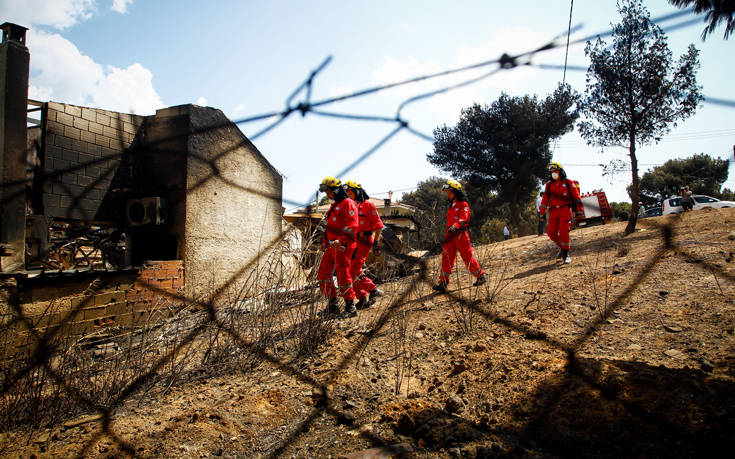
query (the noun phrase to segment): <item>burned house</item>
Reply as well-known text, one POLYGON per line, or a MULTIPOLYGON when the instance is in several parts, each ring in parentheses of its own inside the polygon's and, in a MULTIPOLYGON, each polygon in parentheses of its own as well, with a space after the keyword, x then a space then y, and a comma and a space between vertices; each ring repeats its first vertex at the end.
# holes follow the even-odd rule
MULTIPOLYGON (((402 259, 389 254, 405 254, 411 251, 414 244, 418 243, 418 237, 420 226, 415 217, 417 210, 414 206, 392 201, 392 191, 387 199, 369 198, 376 207, 378 213, 385 227, 381 237, 384 246, 389 249, 377 257, 372 252, 366 262, 373 272, 379 277, 390 278, 396 271, 401 271, 402 259)), ((307 209, 300 209, 292 213, 284 214, 283 219, 287 222, 301 228, 307 235, 319 233, 319 225, 331 204, 325 204, 307 209)), ((312 238, 312 246, 309 250, 313 253, 318 252, 318 242, 312 238)))
POLYGON ((244 135, 219 109, 186 104, 157 110, 154 116, 142 116, 56 102, 27 100, 29 67, 29 54, 25 44, 25 28, 5 22, 0 50, 1 93, 0 98, 0 163, 2 167, 0 242, 0 277, 30 282, 31 278, 82 276, 89 273, 135 271, 139 279, 147 268, 163 274, 147 276, 156 289, 196 298, 234 283, 248 272, 249 265, 281 235, 282 176, 244 135))

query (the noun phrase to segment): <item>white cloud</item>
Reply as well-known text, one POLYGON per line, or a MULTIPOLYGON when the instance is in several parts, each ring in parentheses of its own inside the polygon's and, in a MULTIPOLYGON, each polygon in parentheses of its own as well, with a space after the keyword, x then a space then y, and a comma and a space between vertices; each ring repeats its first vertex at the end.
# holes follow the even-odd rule
POLYGON ((113 3, 111 7, 111 10, 122 14, 126 14, 128 6, 132 4, 134 0, 113 0, 113 3))
POLYGON ((3 13, 4 20, 18 24, 29 28, 34 25, 50 26, 59 29, 64 29, 70 27, 79 22, 89 19, 96 11, 96 0, 0 0, 0 9, 3 13))
POLYGON ((98 81, 91 94, 94 106, 111 110, 144 115, 151 114, 164 105, 154 88, 152 82, 153 74, 137 62, 124 69, 108 66, 108 73, 98 81))
POLYGON ((195 105, 204 106, 208 106, 208 102, 206 98, 202 96, 201 96, 195 101, 195 105))
POLYGON ((50 100, 117 111, 141 114, 150 114, 164 105, 153 86, 151 72, 136 62, 124 69, 109 66, 105 68, 80 52, 74 44, 59 35, 30 30, 27 42, 31 54, 30 70, 29 97, 42 100, 50 100))

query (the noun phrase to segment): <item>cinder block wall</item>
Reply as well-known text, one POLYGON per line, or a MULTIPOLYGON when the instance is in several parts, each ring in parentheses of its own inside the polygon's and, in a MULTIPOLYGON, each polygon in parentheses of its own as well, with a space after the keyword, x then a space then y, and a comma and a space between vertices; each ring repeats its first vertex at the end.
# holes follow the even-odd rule
POLYGON ((48 217, 64 217, 88 220, 95 220, 103 199, 119 166, 123 150, 130 147, 144 118, 140 116, 53 102, 48 102, 45 115, 46 122, 45 153, 42 166, 45 176, 49 178, 44 182, 43 197, 44 214, 48 217))
POLYGON ((146 263, 139 273, 133 272, 92 276, 82 279, 58 280, 45 280, 42 284, 19 288, 14 282, 4 281, 0 286, 0 359, 8 358, 28 350, 34 341, 27 321, 18 320, 17 310, 10 304, 18 304, 24 317, 29 320, 34 333, 42 335, 51 327, 59 327, 56 338, 79 337, 110 326, 134 326, 148 321, 162 318, 184 304, 178 297, 182 294, 184 274, 182 260, 169 261, 151 261, 146 263))

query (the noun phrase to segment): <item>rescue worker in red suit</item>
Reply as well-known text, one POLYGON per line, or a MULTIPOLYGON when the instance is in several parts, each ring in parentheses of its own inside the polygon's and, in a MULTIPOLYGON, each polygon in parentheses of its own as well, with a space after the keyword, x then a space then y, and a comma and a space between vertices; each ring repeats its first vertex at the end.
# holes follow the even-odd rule
POLYGON ((486 282, 485 273, 473 255, 470 239, 467 230, 470 218, 470 209, 462 190, 462 185, 455 180, 450 179, 444 184, 443 188, 451 202, 447 215, 447 228, 442 246, 442 254, 441 273, 438 284, 434 285, 433 289, 442 293, 446 293, 450 275, 458 252, 470 271, 476 278, 475 286, 480 286, 486 282))
POLYGON ((573 213, 579 217, 582 213, 581 199, 578 187, 572 181, 568 179, 565 172, 560 164, 556 162, 552 162, 549 167, 552 180, 545 185, 545 191, 539 208, 540 218, 544 219, 548 218, 547 233, 549 237, 560 249, 557 258, 561 258, 564 264, 572 263, 569 256, 570 242, 569 232, 572 226, 573 213))
POLYGON ((369 199, 368 195, 359 183, 353 180, 349 180, 344 183, 344 188, 349 198, 356 202, 358 207, 357 246, 351 262, 350 270, 353 281, 353 287, 357 300, 356 309, 362 309, 367 308, 375 302, 376 298, 382 295, 382 291, 376 287, 372 279, 363 273, 363 266, 368 255, 374 247, 377 253, 381 232, 384 226, 381 220, 376 207, 369 199))
POLYGON ((326 231, 321 245, 324 252, 317 274, 321 293, 328 298, 326 314, 331 315, 339 315, 339 310, 337 296, 332 277, 335 272, 339 291, 345 302, 344 316, 353 318, 357 313, 354 303, 355 295, 352 285, 352 278, 350 272, 350 262, 356 247, 356 235, 358 224, 358 211, 356 203, 347 196, 339 180, 331 176, 325 178, 320 185, 319 190, 326 193, 327 197, 334 201, 326 215, 326 231))

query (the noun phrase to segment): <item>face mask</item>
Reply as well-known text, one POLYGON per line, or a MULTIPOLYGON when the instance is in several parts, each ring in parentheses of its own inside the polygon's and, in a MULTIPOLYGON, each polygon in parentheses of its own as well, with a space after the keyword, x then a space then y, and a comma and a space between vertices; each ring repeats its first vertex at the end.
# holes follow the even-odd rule
POLYGON ((559 173, 555 172, 551 172, 553 173, 551 175, 552 179, 557 180, 559 177, 559 173))

